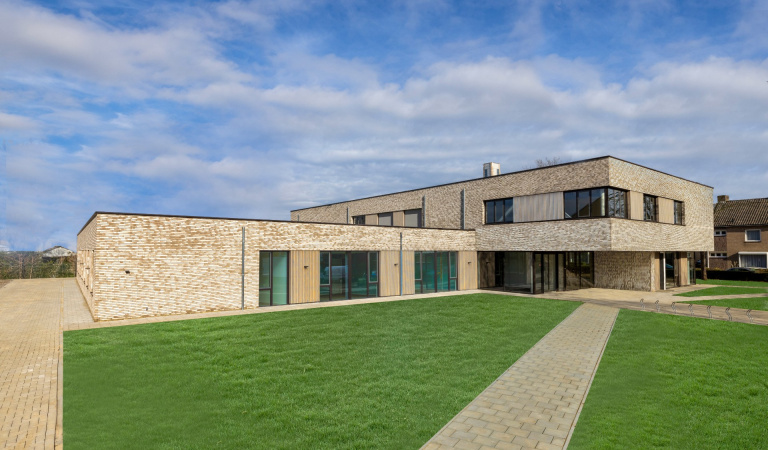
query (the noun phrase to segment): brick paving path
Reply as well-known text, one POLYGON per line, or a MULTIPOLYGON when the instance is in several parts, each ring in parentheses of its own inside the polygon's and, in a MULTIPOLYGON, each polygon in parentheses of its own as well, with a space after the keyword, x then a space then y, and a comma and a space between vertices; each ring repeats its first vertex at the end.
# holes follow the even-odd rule
POLYGON ((85 321, 90 315, 74 279, 35 279, 31 280, 14 280, 0 290, 0 448, 43 448, 48 449, 61 446, 61 385, 61 352, 63 319, 85 321))
POLYGON ((466 449, 520 449, 524 448, 563 449, 574 427, 619 309, 585 303, 543 338, 424 445, 423 449, 461 448, 466 449))

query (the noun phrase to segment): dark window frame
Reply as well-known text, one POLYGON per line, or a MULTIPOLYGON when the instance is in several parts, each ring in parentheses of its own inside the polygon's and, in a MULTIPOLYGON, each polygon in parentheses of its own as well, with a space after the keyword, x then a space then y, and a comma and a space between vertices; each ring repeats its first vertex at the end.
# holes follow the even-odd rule
POLYGON ((673 205, 674 225, 685 225, 685 211, 684 202, 681 201, 673 200, 673 205))
POLYGON ((403 222, 403 226, 409 228, 422 228, 423 224, 422 209, 418 208, 414 208, 416 209, 405 210, 403 211, 404 217, 403 222), (418 217, 417 224, 415 227, 413 227, 406 225, 406 216, 410 213, 415 213, 413 212, 418 213, 418 217))
POLYGON ((610 186, 597 186, 583 189, 563 191, 563 220, 574 220, 604 218, 628 218, 628 190, 617 188, 610 186), (622 193, 623 201, 623 215, 611 215, 611 209, 612 193, 622 193), (593 215, 592 213, 596 204, 595 200, 600 196, 604 197, 599 206, 602 210, 602 215, 593 215), (569 214, 567 203, 570 201, 566 198, 570 195, 576 196, 571 202, 575 201, 575 214, 569 214), (586 204, 580 206, 580 200, 585 193, 587 198, 586 204), (582 210, 586 211, 587 215, 582 215, 582 210), (597 196, 593 195, 599 191, 597 196))
POLYGON ((643 194, 643 221, 648 222, 658 222, 658 196, 654 196, 649 194, 643 194), (653 201, 652 211, 649 211, 648 204, 648 199, 653 201))
POLYGON ((394 226, 394 212, 386 212, 382 213, 377 213, 378 226, 386 226, 390 227, 394 226), (390 225, 383 225, 381 224, 381 220, 382 216, 386 217, 388 216, 390 221, 390 225))
MULTIPOLYGON (((291 273, 290 266, 290 251, 282 250, 259 250, 259 261, 261 258, 261 253, 269 253, 270 266, 269 281, 269 287, 263 289, 260 283, 259 286, 259 294, 263 291, 270 291, 270 305, 266 305, 262 306, 259 301, 259 307, 263 307, 274 306, 274 295, 273 291, 274 285, 274 272, 273 253, 286 253, 286 260, 287 264, 286 271, 286 305, 291 305, 290 288, 291 273)), ((261 265, 258 270, 261 271, 261 265)), ((276 306, 282 306, 281 304, 276 306)))
MULTIPOLYGON (((353 251, 319 251, 319 258, 321 262, 324 255, 327 255, 329 272, 328 279, 328 283, 322 284, 322 272, 318 277, 320 281, 319 287, 328 287, 328 298, 324 298, 319 292, 319 302, 349 300, 351 297, 351 280, 349 275, 352 253, 366 253, 367 274, 366 279, 366 298, 376 298, 381 296, 380 285, 380 275, 381 259, 379 251, 359 250, 353 251), (346 262, 346 272, 347 276, 345 290, 347 299, 332 300, 333 290, 333 278, 331 273, 332 267, 332 253, 341 253, 345 254, 346 262), (376 281, 371 281, 371 254, 376 254, 376 266, 375 271, 376 277, 376 281), (371 285, 376 285, 376 297, 370 296, 371 289, 371 285)), ((318 263, 318 270, 322 269, 322 262, 318 263)))
POLYGON ((358 215, 356 216, 352 216, 352 223, 356 225, 364 225, 365 223, 365 215, 358 215))
POLYGON ((503 198, 487 200, 484 201, 485 211, 485 224, 491 225, 498 224, 514 223, 514 197, 506 197, 508 198, 503 198), (500 204, 502 220, 495 220, 498 216, 498 210, 500 204), (507 214, 507 204, 509 203, 511 207, 509 214, 507 214), (493 204, 493 208, 489 208, 489 204, 493 204), (493 213, 492 217, 488 215, 492 212, 493 213), (488 220, 493 217, 493 222, 488 220))
POLYGON ((458 251, 414 251, 414 293, 419 294, 437 292, 448 292, 459 291, 459 287, 458 283, 460 267, 458 261, 458 251), (423 253, 432 253, 434 256, 434 281, 435 291, 424 291, 423 284, 423 253), (437 266, 437 253, 446 253, 448 256, 448 269, 449 267, 448 279, 449 291, 438 291, 437 266), (451 268, 451 261, 455 262, 454 266, 456 269, 456 276, 451 276, 450 270, 451 268), (457 288, 454 290, 450 290, 451 282, 452 280, 457 288), (418 279, 415 272, 418 264, 419 270, 418 279))

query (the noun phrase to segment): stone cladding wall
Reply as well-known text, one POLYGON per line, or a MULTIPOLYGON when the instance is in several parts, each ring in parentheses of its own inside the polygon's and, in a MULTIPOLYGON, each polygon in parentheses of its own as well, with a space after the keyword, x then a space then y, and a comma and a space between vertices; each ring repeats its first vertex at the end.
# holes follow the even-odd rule
POLYGON ((610 243, 611 219, 599 219, 539 222, 487 225, 477 229, 478 251, 604 251, 611 250, 610 243))
POLYGON ((422 198, 426 197, 425 227, 461 229, 461 192, 466 189, 466 229, 478 228, 484 224, 484 201, 503 198, 578 189, 596 186, 604 186, 608 184, 608 159, 596 159, 582 162, 478 179, 447 185, 427 188, 299 210, 291 211, 291 221, 345 223, 348 207, 350 216, 363 215, 422 208, 422 198))
POLYGON ((595 287, 600 288, 645 291, 653 290, 653 252, 603 252, 599 251, 594 254, 595 287))
POLYGON ((83 295, 88 305, 92 308, 93 302, 94 276, 95 276, 94 265, 94 251, 96 247, 96 240, 97 218, 94 217, 83 229, 78 235, 77 242, 77 258, 76 279, 83 295))
POLYGON ((342 251, 365 250, 374 251, 399 250, 401 231, 403 235, 403 249, 408 251, 419 250, 472 251, 477 247, 474 231, 391 228, 357 225, 341 225, 114 214, 98 214, 78 237, 78 249, 93 244, 94 262, 94 291, 89 305, 96 320, 105 320, 237 309, 241 309, 242 228, 245 227, 245 308, 258 308, 259 280, 259 250, 335 250, 342 251), (89 236, 95 231, 95 241, 89 236))

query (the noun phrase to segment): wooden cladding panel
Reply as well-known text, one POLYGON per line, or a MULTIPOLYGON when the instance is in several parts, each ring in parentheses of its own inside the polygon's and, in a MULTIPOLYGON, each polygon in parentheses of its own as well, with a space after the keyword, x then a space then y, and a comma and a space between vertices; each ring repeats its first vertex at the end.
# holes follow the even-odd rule
POLYGON ((658 222, 665 223, 674 224, 674 201, 666 198, 657 198, 658 206, 658 222))
POLYGON ((514 197, 514 221, 518 223, 523 222, 558 220, 564 218, 564 213, 563 192, 555 192, 551 193, 514 197))
POLYGON ((679 282, 681 286, 685 286, 691 284, 689 279, 688 266, 688 261, 687 256, 684 252, 678 260, 679 274, 679 282))
POLYGON ((469 251, 460 251, 458 254, 458 290, 477 289, 477 252, 469 251))
POLYGON ((629 218, 635 220, 644 220, 644 212, 643 197, 643 193, 639 192, 631 191, 629 193, 629 218))
POLYGON ((415 270, 414 266, 415 262, 415 256, 413 251, 404 251, 403 254, 403 295, 415 294, 415 270))
POLYGON ((396 211, 394 212, 393 213, 393 226, 404 226, 405 222, 405 216, 404 211, 396 211))
POLYGON ((290 303, 294 304, 315 302, 319 302, 319 275, 320 271, 319 264, 319 251, 290 251, 290 258, 289 278, 290 286, 290 303))
POLYGON ((477 264, 478 278, 477 283, 479 288, 489 288, 495 286, 495 252, 478 252, 478 260, 477 264))
POLYGON ((365 218, 365 224, 368 225, 378 225, 378 216, 377 214, 374 214, 370 215, 366 215, 365 218))
POLYGON ((396 249, 395 251, 381 251, 380 255, 379 270, 380 268, 379 287, 380 297, 400 295, 400 272, 399 261, 400 253, 396 249))

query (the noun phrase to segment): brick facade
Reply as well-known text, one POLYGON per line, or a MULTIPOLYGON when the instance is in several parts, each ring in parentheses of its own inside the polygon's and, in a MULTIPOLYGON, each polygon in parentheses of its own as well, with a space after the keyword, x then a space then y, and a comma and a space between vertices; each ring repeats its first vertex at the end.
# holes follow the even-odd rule
POLYGON ((732 267, 739 267, 739 252, 759 252, 768 253, 768 225, 761 225, 757 226, 744 226, 721 228, 716 228, 716 230, 722 230, 726 231, 726 236, 720 236, 714 237, 715 246, 713 251, 727 253, 727 258, 709 258, 709 267, 719 269, 725 270, 732 267), (760 230, 761 238, 760 242, 746 242, 746 230, 760 230))

